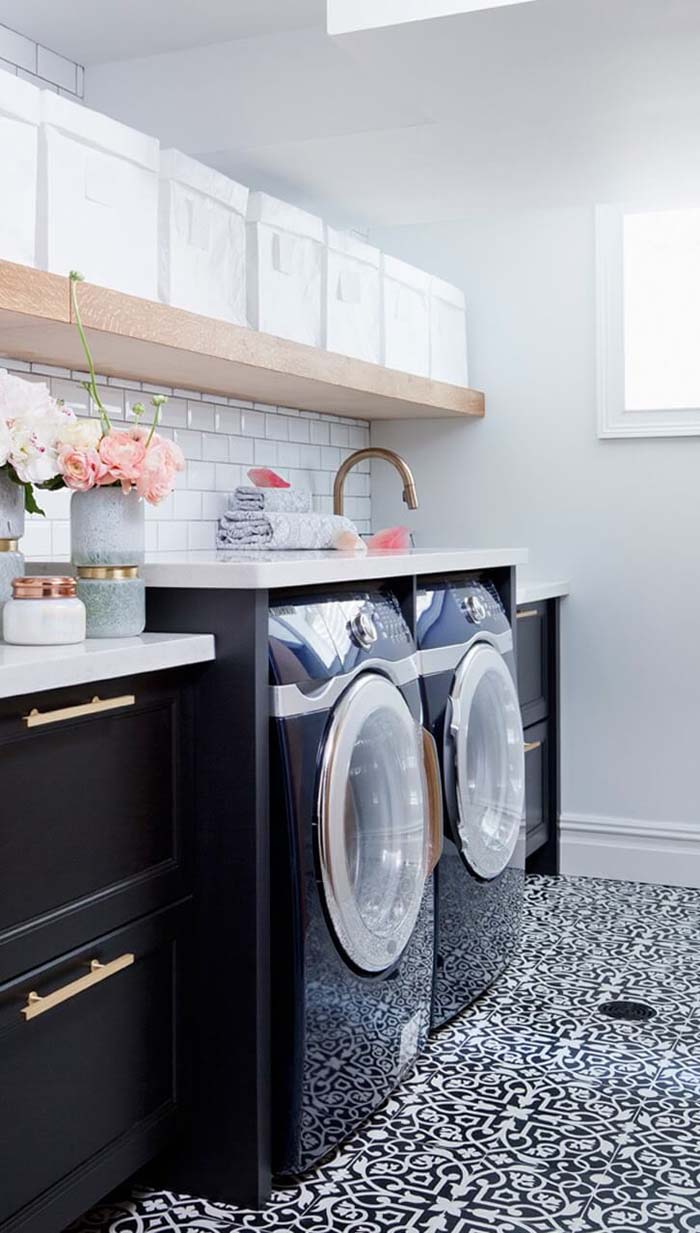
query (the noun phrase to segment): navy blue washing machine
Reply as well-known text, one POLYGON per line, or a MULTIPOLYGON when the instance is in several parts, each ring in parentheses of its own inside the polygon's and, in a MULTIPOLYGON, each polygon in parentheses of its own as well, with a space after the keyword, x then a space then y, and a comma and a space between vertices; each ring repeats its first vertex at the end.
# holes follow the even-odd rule
POLYGON ((280 1177, 300 1175, 340 1145, 393 1091, 420 1052, 429 1031, 434 952, 434 869, 443 837, 438 752, 424 726, 414 642, 394 594, 381 588, 286 599, 271 604, 269 628, 271 735, 271 800, 273 1041, 273 1173, 280 1177))
POLYGON ((489 580, 464 579, 419 585, 417 596, 417 632, 425 721, 440 751, 444 797, 444 843, 436 878, 436 965, 431 1027, 441 1027, 482 994, 507 966, 520 941, 524 883, 525 847, 524 751, 511 626, 496 588, 489 580))

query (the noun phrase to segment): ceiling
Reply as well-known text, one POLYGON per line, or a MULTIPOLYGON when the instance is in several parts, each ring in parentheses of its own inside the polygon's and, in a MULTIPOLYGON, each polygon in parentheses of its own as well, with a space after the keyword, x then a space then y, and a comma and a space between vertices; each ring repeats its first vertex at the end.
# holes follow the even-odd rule
POLYGON ((661 207, 700 197, 700 72, 700 0, 540 0, 329 38, 325 32, 323 0, 150 0, 101 1, 98 21, 79 18, 96 7, 81 0, 46 0, 47 23, 40 22, 38 0, 0 0, 0 18, 13 8, 13 25, 25 32, 62 35, 57 49, 87 60, 87 103, 182 149, 242 181, 318 211, 335 224, 368 227, 454 219, 474 208, 501 206, 566 206, 618 198, 661 207))
POLYGON ((86 66, 110 60, 157 54, 161 52, 325 24, 326 0, 195 0, 94 0, 0 0, 0 23, 86 66))

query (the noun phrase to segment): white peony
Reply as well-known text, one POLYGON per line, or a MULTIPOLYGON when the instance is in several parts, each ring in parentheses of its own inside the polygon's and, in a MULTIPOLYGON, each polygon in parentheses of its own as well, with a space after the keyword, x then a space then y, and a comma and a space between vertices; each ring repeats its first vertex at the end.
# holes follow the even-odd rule
POLYGON ((97 421, 75 419, 72 423, 66 425, 60 432, 60 445, 68 445, 81 450, 96 449, 103 434, 102 425, 97 421))
POLYGON ((0 414, 0 468, 4 466, 8 460, 12 446, 12 440, 9 427, 5 419, 0 414))
POLYGON ((0 466, 9 464, 23 483, 41 484, 59 474, 58 451, 64 432, 72 431, 77 422, 74 413, 53 398, 46 384, 31 382, 0 368, 0 466))

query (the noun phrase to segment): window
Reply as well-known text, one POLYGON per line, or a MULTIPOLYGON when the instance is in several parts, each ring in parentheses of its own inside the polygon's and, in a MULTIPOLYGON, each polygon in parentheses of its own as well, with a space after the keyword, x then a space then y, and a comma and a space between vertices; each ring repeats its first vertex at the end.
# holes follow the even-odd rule
POLYGON ((596 216, 597 248, 598 383, 599 436, 604 437, 700 435, 700 208, 657 212, 628 212, 617 206, 600 206, 596 216))

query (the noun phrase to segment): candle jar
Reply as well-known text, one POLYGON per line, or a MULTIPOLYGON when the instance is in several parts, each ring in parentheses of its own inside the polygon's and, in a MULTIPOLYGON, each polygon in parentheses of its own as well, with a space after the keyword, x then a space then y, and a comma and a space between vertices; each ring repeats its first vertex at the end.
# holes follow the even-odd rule
POLYGON ((2 614, 3 622, 3 636, 6 643, 18 645, 63 645, 83 642, 86 635, 86 619, 85 606, 76 594, 76 584, 74 578, 58 576, 28 576, 14 578, 12 585, 12 597, 4 606, 2 614))
POLYGON ((131 566, 77 566, 77 594, 84 603, 87 614, 87 637, 92 638, 112 638, 138 636, 145 629, 145 583, 138 575, 138 568, 131 566))

